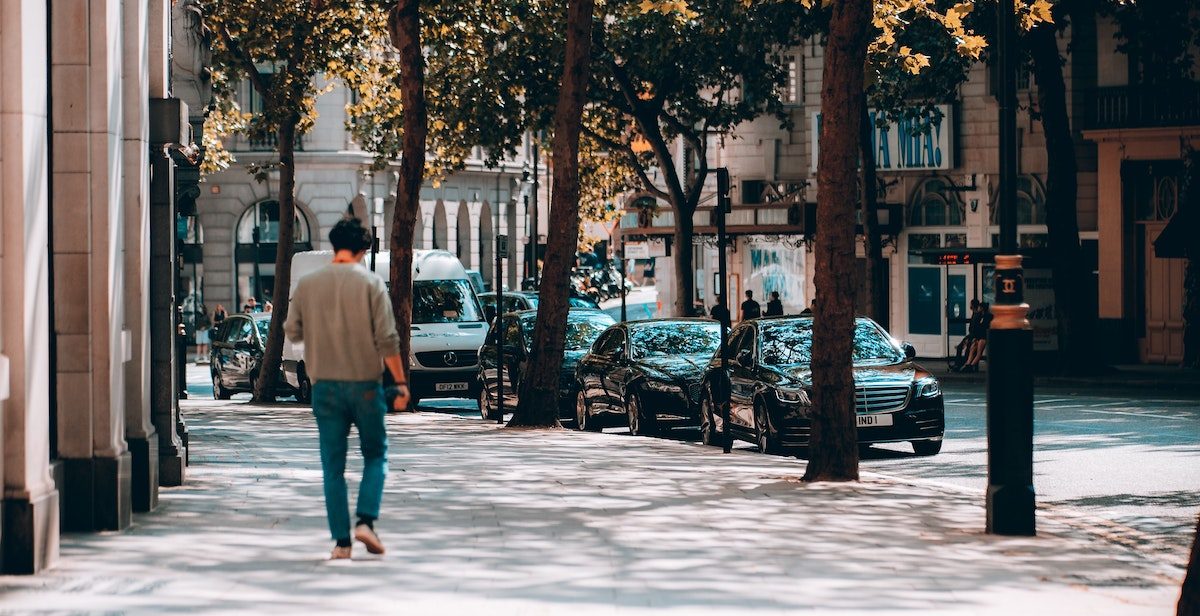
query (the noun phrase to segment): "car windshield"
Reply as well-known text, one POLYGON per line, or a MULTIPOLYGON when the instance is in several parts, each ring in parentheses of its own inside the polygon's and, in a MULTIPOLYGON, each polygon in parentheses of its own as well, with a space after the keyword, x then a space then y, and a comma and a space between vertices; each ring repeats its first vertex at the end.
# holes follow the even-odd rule
POLYGON ((435 280, 431 281, 413 281, 413 297, 412 320, 413 324, 475 322, 479 322, 483 320, 468 282, 464 280, 435 280))
MULTIPOLYGON (((587 351, 604 330, 615 323, 615 319, 604 313, 587 313, 569 312, 565 344, 565 351, 587 351)), ((527 340, 532 340, 536 321, 536 314, 531 314, 522 318, 521 322, 523 331, 527 340)))
MULTIPOLYGON (((811 363, 812 335, 812 319, 800 319, 763 324, 760 328, 760 355, 762 364, 782 367, 807 366, 811 363)), ((898 363, 904 360, 904 354, 885 333, 869 321, 860 319, 855 322, 855 330, 852 362, 856 365, 880 365, 898 363)))
POLYGON ((598 308, 598 304, 587 299, 574 296, 568 298, 570 307, 581 308, 598 308))
POLYGON ((270 319, 265 318, 255 320, 255 324, 259 335, 264 344, 266 341, 269 333, 270 319))
POLYGON ((712 355, 720 345, 720 325, 715 322, 663 322, 643 325, 631 328, 631 341, 632 355, 636 358, 662 356, 691 355, 712 355))

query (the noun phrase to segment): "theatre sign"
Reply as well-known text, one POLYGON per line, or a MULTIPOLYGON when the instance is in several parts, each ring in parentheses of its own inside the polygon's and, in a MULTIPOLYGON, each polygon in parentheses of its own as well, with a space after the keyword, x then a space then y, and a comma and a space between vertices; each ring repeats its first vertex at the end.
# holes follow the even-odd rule
MULTIPOLYGON (((898 121, 885 123, 881 126, 876 122, 877 112, 870 109, 869 115, 873 129, 872 134, 872 143, 877 169, 881 171, 932 170, 954 169, 951 105, 937 105, 927 112, 914 117, 906 117, 898 121)), ((813 136, 811 150, 811 171, 815 174, 817 167, 821 121, 821 114, 815 111, 811 116, 811 127, 813 136)))

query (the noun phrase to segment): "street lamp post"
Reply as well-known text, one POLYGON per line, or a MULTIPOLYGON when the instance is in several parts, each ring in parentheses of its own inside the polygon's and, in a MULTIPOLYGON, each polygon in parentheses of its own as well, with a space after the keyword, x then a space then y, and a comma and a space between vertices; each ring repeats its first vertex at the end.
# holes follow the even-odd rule
POLYGON ((1027 318, 1029 307, 1024 301, 1021 257, 1018 253, 1016 209, 1017 142, 1016 135, 1016 92, 1015 15, 1014 0, 1000 0, 999 7, 997 47, 999 114, 999 156, 1000 162, 999 195, 1000 254, 996 258, 994 279, 995 296, 992 308, 993 320, 987 335, 990 360, 987 375, 987 394, 988 479, 986 529, 988 533, 1003 535, 1035 535, 1035 495, 1033 484, 1033 393, 1030 359, 1032 352, 1032 329, 1027 318))
POLYGON ((535 289, 540 288, 540 274, 538 266, 539 226, 538 194, 539 186, 539 156, 540 142, 535 131, 533 135, 534 145, 532 154, 533 158, 531 201, 532 208, 529 212, 532 243, 532 254, 530 258, 533 284, 535 289))
POLYGON ((720 327, 720 350, 722 382, 720 389, 720 403, 722 418, 722 440, 724 453, 730 453, 732 446, 732 436, 730 432, 730 380, 728 374, 728 328, 730 324, 726 256, 725 252, 726 240, 726 213, 731 209, 729 172, 727 168, 717 168, 716 172, 718 191, 715 212, 717 232, 719 295, 724 317, 720 327))
POLYGON ((494 212, 495 242, 495 281, 496 299, 495 320, 496 338, 495 342, 497 362, 497 424, 503 424, 504 411, 504 363, 503 343, 504 333, 504 306, 503 273, 502 265, 506 246, 502 241, 504 235, 499 232, 501 230, 500 205, 498 200, 494 212))

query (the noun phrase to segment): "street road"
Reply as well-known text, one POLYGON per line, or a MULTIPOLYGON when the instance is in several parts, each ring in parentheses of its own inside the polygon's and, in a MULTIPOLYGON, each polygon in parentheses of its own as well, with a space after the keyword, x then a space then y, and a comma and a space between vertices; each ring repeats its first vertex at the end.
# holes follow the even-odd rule
MULTIPOLYGON (((1152 544, 1147 549, 1163 549, 1186 559, 1200 507, 1200 392, 1158 394, 1146 391, 1082 392, 1074 389, 1042 388, 1035 393, 1035 487, 1039 504, 1104 519, 1139 531, 1152 544)), ((935 457, 917 457, 906 443, 873 447, 863 454, 861 470, 899 477, 939 482, 984 495, 987 483, 985 397, 982 384, 946 383, 947 432, 943 451, 935 457)), ((478 416, 475 402, 466 400, 422 401, 422 409, 478 416)), ((189 391, 195 397, 212 397, 206 366, 189 369, 189 391)), ((694 429, 674 429, 672 436, 694 440, 694 429)), ((738 443, 740 449, 751 449, 750 444, 738 443)))

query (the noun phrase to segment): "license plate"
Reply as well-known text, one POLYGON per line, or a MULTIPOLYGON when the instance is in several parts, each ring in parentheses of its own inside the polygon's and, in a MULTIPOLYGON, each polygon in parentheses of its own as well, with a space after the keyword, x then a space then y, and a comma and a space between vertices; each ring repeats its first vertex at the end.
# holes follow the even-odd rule
POLYGON ((893 425, 893 416, 890 414, 869 414, 865 415, 856 415, 856 424, 858 428, 869 427, 884 427, 893 425))
POLYGON ((435 385, 435 391, 441 392, 454 391, 467 391, 469 388, 469 384, 464 382, 458 383, 439 383, 435 385))

